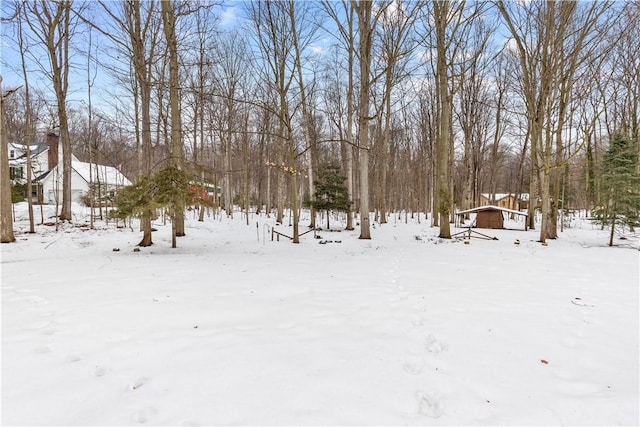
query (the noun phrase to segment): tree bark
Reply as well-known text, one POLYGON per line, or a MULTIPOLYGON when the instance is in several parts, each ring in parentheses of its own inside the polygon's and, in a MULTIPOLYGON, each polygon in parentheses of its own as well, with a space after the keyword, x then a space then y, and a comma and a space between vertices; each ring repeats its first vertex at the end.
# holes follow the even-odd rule
MULTIPOLYGON (((175 28, 176 24, 175 12, 170 1, 162 1, 161 6, 164 31, 169 53, 169 90, 171 122, 170 155, 171 158, 170 163, 174 165, 179 169, 183 169, 184 155, 182 140, 181 114, 180 101, 180 88, 178 56, 178 47, 175 28)), ((184 205, 180 204, 176 209, 172 222, 175 222, 175 236, 185 236, 184 219, 184 205)))
POLYGON ((2 76, 0 76, 0 183, 1 187, 0 202, 0 217, 1 221, 0 228, 0 243, 10 243, 16 240, 14 235, 13 226, 11 188, 10 175, 8 157, 8 144, 6 132, 4 109, 4 101, 9 94, 5 95, 2 86, 2 76))
POLYGON ((370 102, 369 95, 371 84, 370 77, 371 55, 373 40, 372 9, 373 3, 369 1, 364 0, 353 3, 358 17, 359 40, 360 80, 358 111, 359 137, 358 141, 360 176, 360 223, 361 229, 359 239, 371 239, 369 209, 369 142, 370 102))
POLYGON ((72 217, 71 206, 71 145, 67 112, 66 100, 68 88, 68 79, 70 66, 69 61, 69 44, 72 30, 71 23, 72 0, 62 0, 54 3, 42 0, 26 3, 30 13, 26 14, 27 21, 33 32, 46 47, 48 56, 53 89, 56 97, 60 141, 62 148, 62 208, 58 219, 65 221, 71 221, 72 217))
POLYGON ((35 233, 35 229, 33 209, 32 184, 32 174, 31 143, 34 136, 35 127, 33 123, 29 79, 29 75, 25 58, 25 53, 26 47, 24 43, 24 36, 22 26, 22 20, 18 19, 18 41, 20 49, 20 53, 25 92, 25 138, 24 143, 26 147, 27 185, 28 217, 29 215, 29 233, 35 233))
POLYGON ((449 1, 433 2, 436 31, 437 73, 437 86, 439 105, 439 112, 438 135, 436 141, 436 190, 440 229, 439 238, 451 239, 449 216, 451 212, 452 198, 450 187, 449 165, 450 161, 450 147, 452 143, 451 131, 452 123, 452 101, 449 86, 446 46, 446 36, 447 16, 449 12, 449 1))

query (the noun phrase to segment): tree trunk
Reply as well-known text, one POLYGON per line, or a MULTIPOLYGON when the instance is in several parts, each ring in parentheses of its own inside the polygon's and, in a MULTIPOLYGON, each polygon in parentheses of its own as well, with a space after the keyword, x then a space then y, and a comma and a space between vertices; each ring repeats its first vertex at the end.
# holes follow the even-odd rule
POLYGON ((368 1, 362 0, 355 5, 358 18, 359 36, 359 42, 360 78, 361 80, 358 107, 359 141, 358 139, 360 175, 360 222, 361 230, 359 239, 370 239, 369 196, 369 123, 371 119, 369 115, 370 104, 369 93, 371 85, 370 78, 370 67, 372 46, 373 30, 371 22, 373 3, 368 1))
MULTIPOLYGON (((138 169, 138 181, 145 175, 149 175, 151 171, 151 148, 152 144, 151 125, 151 113, 152 61, 153 53, 155 49, 155 36, 144 31, 143 28, 148 28, 142 23, 141 6, 140 2, 127 2, 122 4, 124 14, 130 16, 131 20, 127 21, 129 26, 124 29, 131 43, 132 60, 136 81, 134 100, 139 98, 140 120, 140 145, 137 155, 138 169), (147 54, 147 41, 149 45, 149 51, 147 54)), ((140 226, 143 236, 137 246, 146 247, 153 245, 151 220, 155 212, 147 211, 142 216, 140 220, 140 226)), ((152 13, 153 7, 149 6, 148 14, 152 13)))
POLYGON ((10 175, 8 157, 8 143, 6 135, 6 131, 4 111, 4 101, 7 96, 2 89, 2 76, 0 76, 0 183, 1 187, 0 198, 0 217, 1 221, 0 228, 0 243, 10 243, 15 241, 13 226, 12 207, 11 190, 10 175))
POLYGON ((388 155, 390 134, 391 122, 391 93, 393 82, 393 72, 395 68, 389 64, 386 74, 385 90, 384 101, 385 99, 384 120, 380 150, 380 169, 381 175, 379 184, 380 190, 380 196, 378 202, 380 209, 380 223, 387 223, 387 209, 388 191, 387 187, 388 173, 388 155))
MULTIPOLYGON (((300 48, 298 38, 298 32, 295 17, 294 1, 289 1, 288 11, 291 28, 292 41, 294 49, 297 78, 301 101, 303 128, 303 135, 306 141, 308 162, 308 171, 309 197, 313 198, 315 192, 314 185, 314 167, 313 160, 314 142, 312 137, 311 120, 307 100, 302 68, 302 64, 300 48)), ((315 228, 315 209, 311 206, 310 213, 310 228, 315 228)))
POLYGON ((615 225, 616 223, 615 214, 612 213, 612 217, 611 221, 610 230, 609 240, 608 244, 610 247, 613 246, 614 237, 615 231, 615 225))
POLYGON ((59 216, 59 220, 68 221, 72 220, 71 203, 71 146, 66 107, 66 101, 68 86, 68 77, 70 65, 69 60, 69 43, 71 35, 71 14, 72 2, 68 0, 64 0, 56 2, 37 2, 27 3, 30 12, 27 16, 27 21, 33 32, 46 47, 49 61, 53 89, 56 97, 60 134, 60 141, 62 145, 62 168, 63 172, 62 209, 59 216))
POLYGON ((439 217, 440 230, 439 237, 447 239, 451 238, 449 216, 451 212, 452 196, 450 189, 449 167, 450 159, 450 146, 452 142, 451 134, 452 118, 452 100, 449 92, 448 71, 446 59, 446 30, 449 1, 434 2, 434 6, 437 46, 437 89, 440 108, 439 112, 440 120, 438 126, 438 135, 436 141, 436 182, 437 206, 439 217))
MULTIPOLYGON (((346 138, 347 142, 346 151, 346 166, 347 184, 349 199, 353 205, 346 211, 347 219, 346 230, 354 230, 353 221, 354 185, 354 165, 353 152, 354 148, 353 139, 353 66, 354 59, 353 48, 353 43, 351 43, 349 47, 348 58, 348 83, 346 100, 347 106, 347 119, 346 138)), ((350 14, 352 15, 353 11, 351 10, 350 14)))
MULTIPOLYGON (((184 157, 183 151, 182 138, 180 98, 179 90, 180 86, 177 41, 175 28, 176 24, 175 15, 172 4, 168 1, 162 1, 161 3, 165 37, 169 53, 169 91, 171 118, 171 131, 170 148, 171 164, 175 165, 178 169, 182 169, 184 157)), ((185 236, 184 219, 184 206, 181 202, 175 209, 175 214, 176 236, 185 236)))

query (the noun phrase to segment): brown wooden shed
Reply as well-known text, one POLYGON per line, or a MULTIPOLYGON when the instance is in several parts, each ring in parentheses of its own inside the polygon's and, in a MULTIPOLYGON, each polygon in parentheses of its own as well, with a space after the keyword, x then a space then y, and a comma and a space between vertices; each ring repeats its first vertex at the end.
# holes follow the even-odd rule
POLYGON ((504 229, 504 222, 502 212, 498 210, 490 209, 485 209, 477 212, 476 221, 476 227, 480 228, 493 229, 504 229))
MULTIPOLYGON (((493 229, 504 229, 504 220, 503 215, 505 212, 511 214, 527 216, 527 213, 504 208, 492 205, 488 205, 462 211, 456 213, 458 220, 461 220, 464 215, 472 213, 476 213, 475 223, 474 226, 478 228, 493 229)), ((527 221, 525 221, 525 231, 527 228, 527 221)))

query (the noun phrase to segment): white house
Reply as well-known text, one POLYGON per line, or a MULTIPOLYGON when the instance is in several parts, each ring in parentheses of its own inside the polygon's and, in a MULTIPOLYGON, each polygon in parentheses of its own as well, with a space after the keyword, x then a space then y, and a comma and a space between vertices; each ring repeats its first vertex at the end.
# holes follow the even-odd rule
MULTIPOLYGON (((62 152, 57 135, 52 133, 47 136, 47 143, 31 146, 32 179, 34 191, 33 195, 39 203, 54 204, 62 201, 62 162, 58 153, 62 152)), ((132 184, 117 168, 98 164, 81 162, 72 154, 71 188, 72 196, 72 201, 80 202, 83 196, 89 191, 90 183, 100 184, 101 194, 106 195, 115 191, 119 187, 132 184)), ((10 149, 10 166, 12 170, 13 182, 22 184, 26 182, 26 147, 16 144, 11 144, 10 149)))
MULTIPOLYGON (((89 192, 91 183, 100 185, 102 196, 113 195, 118 187, 130 185, 132 184, 120 171, 113 167, 82 162, 72 155, 71 169, 71 193, 72 201, 76 202, 80 202, 83 196, 89 192)), ((62 164, 60 163, 52 169, 39 177, 34 181, 40 189, 39 197, 45 204, 55 204, 57 199, 60 203, 62 200, 62 164)))
MULTIPOLYGON (((21 144, 9 143, 9 156, 10 178, 12 184, 25 184, 27 181, 27 153, 26 146, 21 144)), ((41 143, 29 145, 31 162, 31 176, 32 180, 49 170, 48 155, 48 143, 41 143)))

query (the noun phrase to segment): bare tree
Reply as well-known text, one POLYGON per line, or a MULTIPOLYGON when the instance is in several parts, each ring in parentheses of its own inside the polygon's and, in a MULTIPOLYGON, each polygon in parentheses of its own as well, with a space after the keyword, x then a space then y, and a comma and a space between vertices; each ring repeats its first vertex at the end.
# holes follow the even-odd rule
MULTIPOLYGON (((292 118, 295 112, 295 107, 290 93, 292 85, 296 77, 296 51, 295 44, 299 42, 299 50, 304 45, 297 39, 301 36, 297 32, 298 26, 302 25, 302 18, 296 10, 294 4, 278 1, 257 2, 250 6, 250 13, 256 32, 260 48, 263 54, 275 100, 275 116, 277 120, 277 137, 281 143, 279 153, 280 167, 289 179, 290 198, 293 233, 292 239, 293 243, 299 243, 298 206, 298 194, 297 177, 300 173, 297 166, 298 153, 292 118), (290 18, 293 12, 294 18, 290 18)), ((281 220, 281 208, 278 214, 281 220)), ((283 175, 282 170, 279 175, 283 175)))
POLYGON ((217 118, 217 133, 222 146, 224 170, 224 191, 225 209, 227 217, 232 217, 234 200, 233 189, 235 185, 234 172, 234 166, 232 160, 234 138, 240 134, 243 123, 241 117, 242 109, 246 108, 241 100, 248 96, 249 84, 247 70, 250 69, 249 60, 246 55, 248 47, 243 37, 236 32, 228 35, 220 37, 216 45, 212 47, 213 53, 213 88, 218 106, 213 113, 217 118))
POLYGON ((376 185, 377 193, 376 204, 380 212, 380 222, 386 224, 388 196, 388 175, 389 167, 387 158, 390 144, 392 109, 395 103, 392 98, 392 94, 396 86, 408 77, 407 63, 411 55, 417 47, 415 40, 411 40, 413 25, 419 15, 417 13, 423 6, 422 2, 408 2, 394 1, 384 11, 379 22, 380 36, 380 59, 383 69, 380 76, 383 83, 383 92, 380 100, 377 131, 378 136, 376 146, 380 165, 377 169, 379 174, 376 185))
MULTIPOLYGON (((355 143, 353 134, 354 114, 354 72, 356 53, 356 45, 357 35, 355 29, 355 9, 352 1, 341 0, 341 10, 338 9, 338 3, 323 1, 322 4, 324 9, 338 29, 338 36, 346 53, 347 73, 346 95, 344 100, 339 99, 341 90, 339 82, 336 78, 336 85, 333 90, 336 103, 338 116, 334 120, 340 134, 342 158, 347 178, 347 187, 350 200, 354 201, 355 197, 354 154, 355 143)), ((346 230, 353 230, 353 213, 350 208, 346 213, 347 217, 346 230)))
MULTIPOLYGON (((506 131, 508 123, 508 108, 510 104, 508 98, 510 66, 509 60, 503 50, 498 55, 493 58, 493 64, 491 67, 491 75, 494 83, 492 92, 493 98, 494 118, 493 122, 494 130, 491 141, 490 152, 488 156, 488 182, 488 189, 493 198, 497 190, 497 180, 501 162, 505 152, 501 149, 501 141, 506 131)), ((518 134, 517 139, 524 139, 523 149, 521 151, 516 188, 516 196, 519 198, 522 191, 522 185, 524 170, 524 163, 528 138, 521 138, 518 134)), ((475 165, 474 170, 474 174, 479 173, 480 165, 475 165)), ((474 202, 479 203, 479 196, 478 191, 476 191, 474 202)))
POLYGON ((614 127, 620 132, 631 137, 636 141, 640 141, 640 58, 637 53, 640 49, 640 1, 625 2, 620 18, 620 22, 613 28, 612 34, 609 38, 615 45, 612 54, 612 69, 616 82, 620 84, 619 91, 612 93, 618 100, 620 114, 614 127))
MULTIPOLYGON (((35 134, 34 118, 32 117, 31 96, 29 81, 29 74, 27 71, 27 64, 25 56, 25 52, 27 48, 22 25, 22 19, 17 19, 17 35, 23 74, 24 82, 25 110, 24 119, 24 143, 26 147, 26 158, 27 194, 29 225, 29 233, 35 233, 35 228, 33 210, 32 183, 32 176, 31 143, 34 138, 35 134)), ((24 11, 21 5, 17 5, 18 16, 22 15, 24 11)))
POLYGON ((67 113, 67 97, 69 89, 69 81, 70 61, 69 50, 70 42, 79 21, 72 12, 73 1, 69 0, 48 1, 44 0, 39 0, 25 3, 26 8, 25 18, 33 34, 46 49, 49 61, 49 69, 45 72, 51 80, 57 103, 57 111, 62 149, 62 182, 62 209, 58 218, 68 221, 72 220, 71 205, 71 145, 67 113))
MULTIPOLYGON (((491 59, 487 51, 487 44, 494 29, 483 19, 476 19, 471 24, 471 29, 467 38, 461 41, 461 49, 464 60, 453 64, 453 73, 457 90, 457 102, 454 111, 462 133, 463 141, 462 178, 460 193, 460 205, 462 209, 470 209, 478 200, 478 190, 479 170, 482 164, 485 148, 489 138, 490 120, 490 92, 487 75, 487 68, 491 59)), ((496 157, 502 129, 500 125, 501 104, 504 97, 498 85, 497 107, 493 148, 496 157)))
POLYGON ((439 238, 451 238, 449 222, 449 217, 452 211, 453 201, 453 195, 451 189, 451 173, 450 169, 451 155, 451 149, 453 144, 452 125, 452 112, 453 108, 452 91, 450 87, 451 71, 451 63, 456 56, 449 51, 454 41, 451 35, 456 33, 463 19, 463 2, 452 5, 449 1, 435 1, 433 5, 433 16, 435 28, 436 72, 437 79, 436 84, 436 89, 438 104, 438 124, 435 148, 435 200, 434 207, 438 212, 440 229, 439 238))
MULTIPOLYGON (((178 47, 178 42, 176 32, 176 15, 173 4, 169 1, 162 1, 161 6, 162 18, 165 37, 169 55, 169 92, 171 133, 169 145, 170 163, 179 169, 183 169, 184 155, 184 150, 182 138, 182 124, 180 98, 180 86, 178 47)), ((185 236, 184 223, 184 206, 178 206, 174 218, 172 218, 172 247, 176 248, 176 236, 185 236)))
POLYGON ((10 243, 15 241, 13 226, 11 188, 10 175, 8 157, 8 143, 6 133, 4 109, 5 99, 12 94, 15 90, 5 92, 2 88, 2 77, 0 74, 0 183, 1 187, 0 204, 0 243, 10 243))
POLYGON ((363 0, 351 2, 357 15, 358 27, 358 45, 357 54, 359 62, 359 69, 360 81, 358 99, 358 140, 360 180, 360 224, 361 228, 359 239, 371 239, 370 224, 369 191, 369 153, 370 149, 369 132, 370 123, 373 118, 370 111, 370 93, 374 83, 371 74, 371 64, 374 33, 379 18, 384 11, 386 7, 381 7, 373 14, 373 2, 363 0))
MULTIPOLYGON (((195 172, 200 178, 204 186, 205 178, 206 161, 204 149, 206 144, 205 133, 206 135, 205 114, 207 95, 210 91, 205 87, 211 83, 211 70, 213 60, 209 52, 210 45, 206 42, 211 38, 213 17, 211 8, 202 8, 195 13, 195 42, 193 58, 195 65, 185 70, 189 75, 189 86, 191 95, 193 115, 192 144, 192 158, 195 172)), ((198 221, 204 221, 205 205, 200 204, 198 221)), ((213 48, 217 47, 219 43, 214 43, 213 48)))
MULTIPOLYGON (((130 60, 134 82, 132 89, 134 101, 137 155, 137 168, 138 178, 150 174, 152 165, 152 122, 151 118, 152 90, 155 83, 153 68, 158 42, 160 20, 156 16, 157 9, 155 1, 151 0, 144 3, 127 1, 120 4, 120 8, 114 10, 113 3, 100 1, 101 8, 115 25, 115 30, 95 26, 103 36, 107 37, 123 51, 123 55, 130 60)), ((142 239, 138 245, 143 247, 152 245, 151 218, 154 212, 147 212, 141 219, 142 239)))
POLYGON ((544 243, 548 239, 557 237, 555 211, 550 194, 552 170, 560 166, 556 161, 558 153, 553 150, 554 142, 558 148, 562 144, 564 124, 567 117, 567 103, 577 74, 582 64, 593 59, 599 41, 603 40, 609 23, 603 20, 612 3, 607 2, 593 2, 582 4, 576 2, 510 3, 499 1, 496 5, 510 32, 519 56, 523 93, 526 107, 531 145, 531 160, 540 189, 542 220, 539 240, 544 243))
MULTIPOLYGON (((312 22, 312 13, 308 3, 295 2, 294 0, 288 0, 288 13, 290 22, 292 37, 292 41, 294 52, 294 61, 296 68, 297 79, 302 111, 303 134, 306 141, 306 150, 308 158, 307 169, 310 196, 312 197, 315 192, 314 187, 314 163, 318 159, 314 159, 315 149, 315 142, 313 138, 312 119, 307 97, 307 92, 303 70, 302 52, 313 39, 316 29, 315 23, 312 22)), ((312 206, 311 213, 310 227, 315 229, 315 210, 312 206)))

